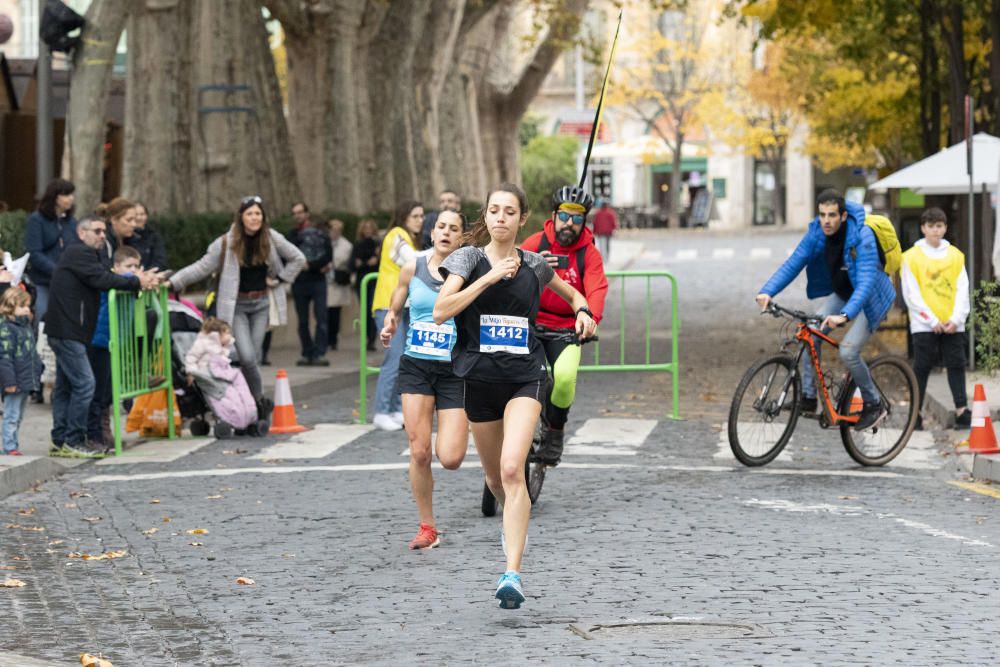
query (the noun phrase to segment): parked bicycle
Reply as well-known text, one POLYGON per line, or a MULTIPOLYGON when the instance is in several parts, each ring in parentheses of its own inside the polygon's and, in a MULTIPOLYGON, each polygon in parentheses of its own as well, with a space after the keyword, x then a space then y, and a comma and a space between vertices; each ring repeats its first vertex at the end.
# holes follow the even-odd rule
POLYGON ((784 326, 781 353, 756 362, 742 378, 733 397, 728 420, 728 436, 733 455, 746 466, 763 466, 777 457, 792 437, 800 412, 799 400, 802 394, 800 363, 807 353, 816 373, 816 383, 821 409, 818 418, 821 428, 839 427, 842 441, 847 452, 857 463, 868 466, 881 466, 895 458, 904 448, 914 430, 919 410, 917 379, 906 360, 892 355, 879 356, 867 363, 888 413, 871 428, 856 432, 853 427, 858 420, 863 405, 856 384, 847 372, 838 382, 822 371, 820 347, 824 342, 836 348, 839 343, 819 330, 822 318, 801 311, 786 309, 771 302, 765 313, 789 319, 789 325, 796 322, 794 336, 787 336, 788 329, 784 326), (797 344, 798 350, 794 356, 786 351, 788 347, 797 344))
MULTIPOLYGON (((537 501, 544 483, 546 472, 550 465, 539 460, 535 454, 540 446, 541 442, 540 423, 536 430, 525 464, 525 478, 530 500, 532 505, 537 501)), ((573 329, 558 330, 546 329, 536 326, 535 335, 550 340, 565 340, 572 343, 582 345, 599 340, 598 336, 580 340, 573 329)), ((488 486, 484 482, 481 510, 484 516, 494 516, 498 509, 498 503, 488 486)))

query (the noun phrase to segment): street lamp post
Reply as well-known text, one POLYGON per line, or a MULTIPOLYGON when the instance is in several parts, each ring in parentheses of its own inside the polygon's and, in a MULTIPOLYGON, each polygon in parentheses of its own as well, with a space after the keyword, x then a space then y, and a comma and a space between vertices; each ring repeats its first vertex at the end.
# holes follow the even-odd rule
MULTIPOLYGON (((40 28, 36 37, 38 41, 38 55, 36 63, 36 193, 41 193, 53 176, 53 141, 52 118, 52 78, 51 53, 47 44, 42 41, 40 28)), ((39 23, 41 27, 46 2, 38 2, 39 23)))

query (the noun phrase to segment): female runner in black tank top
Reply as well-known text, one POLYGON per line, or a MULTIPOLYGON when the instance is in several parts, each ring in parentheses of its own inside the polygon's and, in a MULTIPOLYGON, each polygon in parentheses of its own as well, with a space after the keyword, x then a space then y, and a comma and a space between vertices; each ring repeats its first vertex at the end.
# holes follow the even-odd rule
POLYGON ((454 372, 465 380, 465 406, 488 486, 503 506, 503 530, 506 546, 506 572, 501 576, 496 593, 502 608, 517 608, 524 599, 519 572, 526 539, 531 505, 523 473, 524 465, 541 410, 547 371, 544 352, 532 333, 542 290, 547 286, 572 305, 577 314, 576 331, 582 337, 593 337, 596 327, 583 296, 557 276, 541 255, 516 249, 517 234, 528 218, 525 194, 516 185, 504 184, 491 193, 471 235, 477 240, 489 242, 483 247, 465 247, 453 253, 442 264, 439 271, 446 278, 433 309, 435 322, 441 323, 454 316, 459 336, 454 352, 454 372))

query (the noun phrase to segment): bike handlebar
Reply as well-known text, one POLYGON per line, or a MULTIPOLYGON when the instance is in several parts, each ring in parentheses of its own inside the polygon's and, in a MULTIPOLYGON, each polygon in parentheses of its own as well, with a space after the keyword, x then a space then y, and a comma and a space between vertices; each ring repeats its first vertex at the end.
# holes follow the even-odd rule
POLYGON ((776 318, 783 316, 798 320, 806 324, 811 324, 818 325, 822 322, 823 318, 816 314, 810 314, 803 311, 788 309, 780 306, 772 300, 761 314, 770 314, 776 318))

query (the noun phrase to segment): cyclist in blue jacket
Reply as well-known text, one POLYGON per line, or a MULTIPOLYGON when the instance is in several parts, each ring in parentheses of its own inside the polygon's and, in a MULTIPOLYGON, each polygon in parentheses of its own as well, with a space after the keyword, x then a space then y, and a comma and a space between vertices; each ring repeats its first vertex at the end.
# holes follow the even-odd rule
MULTIPOLYGON (((762 310, 767 308, 771 299, 789 285, 805 267, 807 274, 807 296, 811 299, 827 297, 819 309, 819 315, 824 318, 821 327, 824 332, 856 320, 841 342, 839 349, 841 360, 860 390, 865 405, 854 428, 860 430, 872 427, 887 413, 880 394, 861 355, 864 345, 886 315, 896 296, 891 280, 884 270, 874 232, 865 225, 865 212, 862 206, 847 201, 836 191, 827 189, 817 197, 818 215, 810 224, 805 235, 789 257, 761 289, 756 299, 762 310)), ((815 372, 808 358, 804 358, 802 367, 803 393, 800 406, 803 412, 815 413, 817 406, 815 372)))

